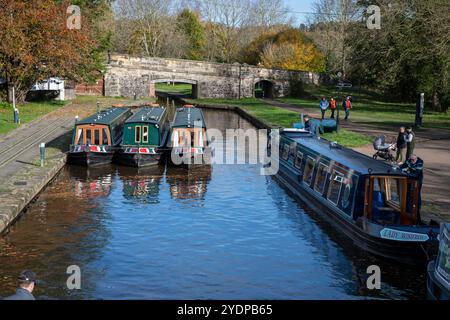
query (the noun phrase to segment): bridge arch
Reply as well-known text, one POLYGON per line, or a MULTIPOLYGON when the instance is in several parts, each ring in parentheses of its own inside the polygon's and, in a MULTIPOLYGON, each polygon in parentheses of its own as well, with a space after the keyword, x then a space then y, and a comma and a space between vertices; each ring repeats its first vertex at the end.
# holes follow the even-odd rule
POLYGON ((271 99, 274 98, 275 94, 275 83, 272 81, 265 79, 260 79, 254 83, 254 96, 257 98, 267 98, 271 99))
POLYGON ((196 99, 197 97, 198 99, 198 81, 196 80, 180 78, 161 78, 159 79, 154 79, 150 81, 150 97, 156 97, 156 84, 159 83, 176 83, 191 84, 192 86, 192 98, 196 99))

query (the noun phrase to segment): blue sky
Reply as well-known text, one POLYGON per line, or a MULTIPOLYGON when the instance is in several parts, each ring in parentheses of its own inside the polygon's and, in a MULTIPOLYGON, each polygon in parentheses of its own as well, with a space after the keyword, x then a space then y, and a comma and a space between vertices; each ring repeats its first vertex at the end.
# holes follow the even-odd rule
MULTIPOLYGON (((311 12, 312 10, 311 11, 312 3, 316 0, 285 0, 285 3, 289 6, 291 10, 301 12, 311 12)), ((299 22, 304 22, 307 16, 308 15, 294 13, 294 16, 297 20, 299 22)))

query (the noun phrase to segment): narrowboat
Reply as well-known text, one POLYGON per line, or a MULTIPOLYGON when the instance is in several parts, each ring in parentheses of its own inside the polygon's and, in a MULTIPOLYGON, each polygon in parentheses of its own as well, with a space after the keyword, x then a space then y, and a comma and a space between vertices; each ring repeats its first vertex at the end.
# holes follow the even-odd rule
POLYGON ((428 298, 432 300, 450 300, 450 223, 445 223, 441 225, 441 229, 439 237, 440 243, 437 258, 429 263, 428 266, 427 290, 428 298))
POLYGON ((109 108, 76 123, 73 134, 72 143, 69 152, 69 163, 88 166, 93 165, 99 165, 111 163, 115 152, 122 141, 124 121, 132 115, 130 108, 109 108))
POLYGON ((171 125, 170 132, 170 136, 168 144, 168 150, 170 151, 169 164, 189 168, 195 166, 199 166, 211 163, 210 159, 211 155, 211 149, 209 145, 204 117, 202 110, 192 105, 186 105, 181 108, 177 108, 174 119, 171 125))
POLYGON ((165 107, 145 107, 126 120, 124 127, 123 141, 116 157, 118 163, 126 166, 141 167, 160 164, 164 159, 165 147, 168 138, 169 128, 167 113, 165 107))
POLYGON ((429 255, 437 252, 439 227, 433 221, 428 225, 421 221, 419 211, 420 188, 418 179, 397 168, 373 159, 360 153, 324 139, 315 137, 309 132, 303 129, 285 129, 280 133, 279 150, 279 171, 275 177, 296 196, 317 209, 318 213, 351 239, 356 245, 370 253, 407 264, 425 266, 429 255))

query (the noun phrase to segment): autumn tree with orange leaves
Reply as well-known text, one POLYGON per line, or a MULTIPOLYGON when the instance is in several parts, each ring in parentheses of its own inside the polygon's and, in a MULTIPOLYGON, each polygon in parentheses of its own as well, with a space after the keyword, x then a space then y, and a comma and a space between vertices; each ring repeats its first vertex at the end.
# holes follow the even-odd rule
POLYGON ((289 28, 278 32, 264 34, 250 44, 244 54, 244 62, 251 64, 255 64, 270 68, 278 68, 294 70, 318 72, 323 72, 325 67, 323 54, 318 49, 313 42, 304 35, 299 29, 289 28))
MULTIPOLYGON (((66 23, 71 14, 66 12, 71 3, 67 1, 42 0, 36 1, 0 0, 0 75, 7 80, 8 88, 15 88, 17 101, 23 101, 27 93, 35 82, 54 76, 63 77, 75 80, 82 80, 89 71, 89 61, 92 49, 97 44, 91 35, 88 21, 81 16, 81 29, 69 29, 66 23)), ((11 93, 8 97, 11 101, 11 93)))

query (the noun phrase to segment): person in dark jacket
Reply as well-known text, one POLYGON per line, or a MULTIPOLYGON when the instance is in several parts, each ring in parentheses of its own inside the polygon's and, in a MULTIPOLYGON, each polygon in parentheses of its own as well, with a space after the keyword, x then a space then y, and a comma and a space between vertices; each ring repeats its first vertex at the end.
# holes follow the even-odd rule
POLYGON ((403 127, 400 127, 397 139, 396 145, 397 151, 396 158, 396 162, 400 165, 404 163, 407 160, 406 155, 407 145, 406 140, 406 136, 405 127, 401 126, 403 127))
POLYGON ((34 296, 32 294, 33 291, 37 280, 36 274, 30 270, 25 270, 20 273, 20 274, 18 278, 18 286, 19 286, 16 291, 16 293, 8 297, 4 298, 4 300, 35 300, 34 296))
POLYGON ((415 144, 415 135, 411 127, 407 127, 406 130, 406 138, 405 138, 407 145, 406 159, 409 159, 414 152, 415 144))
POLYGON ((408 175, 409 176, 413 178, 418 179, 419 185, 418 211, 418 215, 420 220, 420 210, 422 201, 421 197, 421 193, 423 181, 423 175, 424 163, 422 159, 418 157, 414 154, 411 154, 410 158, 406 161, 400 166, 403 172, 407 173, 408 175))

